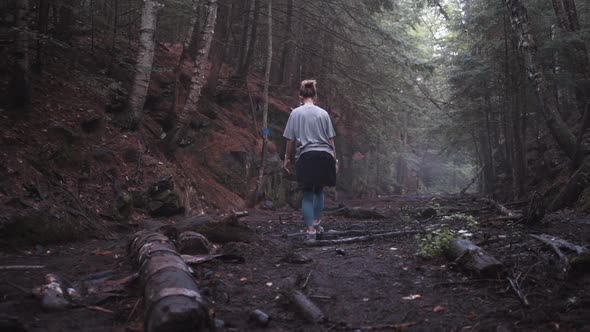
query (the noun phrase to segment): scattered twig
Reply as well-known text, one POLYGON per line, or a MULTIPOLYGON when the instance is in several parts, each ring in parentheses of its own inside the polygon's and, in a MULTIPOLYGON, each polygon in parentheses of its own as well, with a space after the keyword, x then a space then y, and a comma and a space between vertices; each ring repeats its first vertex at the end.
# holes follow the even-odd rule
POLYGON ((503 280, 491 279, 472 279, 474 280, 459 281, 455 282, 451 282, 439 283, 432 285, 432 289, 433 288, 441 286, 446 286, 461 285, 477 283, 484 282, 482 283, 489 282, 497 282, 495 283, 503 282, 503 280))
POLYGON ((391 330, 398 331, 403 330, 414 325, 416 325, 420 323, 418 322, 410 322, 406 323, 390 324, 385 324, 369 326, 365 326, 359 327, 349 326, 348 329, 355 330, 365 331, 378 330, 391 330))
POLYGON ((385 239, 399 237, 401 236, 414 235, 422 232, 421 231, 415 230, 411 230, 407 231, 402 231, 392 232, 370 235, 334 240, 319 240, 312 242, 307 243, 308 246, 314 247, 329 246, 370 241, 378 239, 385 239))
POLYGON ((98 306, 84 306, 84 308, 101 312, 105 313, 114 314, 115 312, 111 310, 98 306))
POLYGON ((507 277, 507 279, 512 289, 517 296, 523 304, 523 305, 528 307, 530 304, 528 300, 524 294, 523 293, 519 282, 511 277, 507 277))
POLYGON ((45 268, 45 266, 39 265, 10 265, 8 266, 0 266, 0 270, 18 270, 37 269, 41 269, 45 268))
POLYGON ((302 285, 302 289, 305 289, 307 286, 310 279, 311 275, 313 271, 314 270, 310 270, 310 271, 307 276, 303 284, 302 285))
POLYGON ((31 294, 31 292, 30 290, 16 284, 10 281, 4 280, 5 283, 10 286, 20 291, 25 294, 31 294))
POLYGON ((128 324, 133 316, 137 308, 139 303, 140 303, 141 299, 138 299, 135 303, 135 304, 132 309, 132 310, 128 316, 127 321, 126 319, 126 324, 128 324))

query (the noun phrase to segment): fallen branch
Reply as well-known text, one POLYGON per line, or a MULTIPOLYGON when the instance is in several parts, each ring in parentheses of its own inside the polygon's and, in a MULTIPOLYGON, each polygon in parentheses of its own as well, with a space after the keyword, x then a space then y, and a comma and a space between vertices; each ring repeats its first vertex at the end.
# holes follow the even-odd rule
POLYGON ((520 218, 523 216, 522 215, 514 213, 508 209, 503 205, 491 199, 483 198, 482 201, 490 205, 491 205, 503 215, 510 218, 520 218))
POLYGON ((400 237, 400 236, 413 235, 420 233, 422 231, 414 230, 407 231, 400 231, 369 235, 341 239, 335 240, 319 240, 307 243, 308 246, 314 247, 329 246, 346 244, 371 241, 378 239, 384 239, 400 237))
POLYGON ((144 290, 145 316, 144 324, 146 332, 181 331, 211 331, 213 322, 209 313, 209 309, 199 292, 190 269, 176 251, 174 246, 167 237, 161 234, 149 231, 140 231, 134 235, 129 247, 130 253, 140 268, 139 274, 142 286, 144 290))

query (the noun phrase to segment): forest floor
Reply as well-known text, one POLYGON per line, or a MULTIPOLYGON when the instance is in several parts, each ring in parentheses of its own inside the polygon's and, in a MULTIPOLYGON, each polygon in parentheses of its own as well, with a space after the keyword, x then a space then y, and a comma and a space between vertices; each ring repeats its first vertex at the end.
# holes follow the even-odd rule
MULTIPOLYGON (((415 236, 327 247, 307 247, 299 236, 287 238, 286 234, 299 232, 302 226, 300 213, 291 211, 253 211, 244 220, 259 236, 257 241, 250 243, 228 243, 223 246, 223 252, 243 256, 243 263, 212 261, 192 266, 202 292, 214 305, 216 317, 225 323, 221 331, 374 331, 590 331, 590 275, 564 275, 553 252, 528 234, 550 234, 580 245, 590 243, 590 216, 563 212, 546 216, 544 224, 533 227, 498 219, 499 213, 475 197, 441 196, 420 197, 419 196, 346 202, 348 206, 374 207, 388 218, 380 220, 361 220, 327 216, 325 220, 325 229, 346 230, 420 230, 447 227, 452 230, 472 233, 471 239, 503 263, 508 274, 516 279, 529 304, 524 306, 505 277, 473 277, 442 257, 426 260, 417 256, 418 242, 415 236), (284 291, 294 277, 304 292, 326 315, 326 322, 315 325, 309 324, 291 305, 284 291), (272 317, 268 327, 259 327, 249 319, 251 310, 260 309, 272 317), (312 259, 308 264, 292 264, 283 260, 289 253, 297 253, 312 259), (421 221, 416 216, 427 207, 436 208, 437 216, 421 221)), ((0 254, 1 265, 43 265, 40 269, 0 270, 0 324, 12 316, 27 331, 141 331, 143 315, 141 292, 137 286, 118 288, 121 279, 132 274, 135 269, 126 254, 129 233, 121 233, 108 240, 91 240, 55 246, 16 248, 0 254), (96 297, 90 306, 58 311, 44 311, 39 301, 30 295, 30 288, 44 284, 44 274, 57 272, 72 282, 95 279, 104 271, 105 283, 114 286, 109 295, 96 297)), ((523 206, 516 204, 507 206, 516 211, 523 206)))

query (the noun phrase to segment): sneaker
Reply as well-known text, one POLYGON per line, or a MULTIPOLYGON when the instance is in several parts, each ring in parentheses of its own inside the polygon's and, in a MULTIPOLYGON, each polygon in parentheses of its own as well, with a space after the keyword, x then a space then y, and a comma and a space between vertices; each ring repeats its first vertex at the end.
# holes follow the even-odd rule
POLYGON ((304 242, 312 242, 316 241, 317 231, 316 232, 312 232, 306 231, 305 238, 304 237, 304 242))

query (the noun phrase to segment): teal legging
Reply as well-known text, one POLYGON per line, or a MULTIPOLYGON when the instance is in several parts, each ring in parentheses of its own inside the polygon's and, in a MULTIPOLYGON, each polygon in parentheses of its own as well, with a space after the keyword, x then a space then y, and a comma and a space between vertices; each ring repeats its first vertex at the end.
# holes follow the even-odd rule
POLYGON ((324 194, 322 190, 316 192, 310 191, 303 191, 302 210, 304 219, 306 226, 313 226, 313 220, 321 218, 323 214, 324 204, 324 194))

